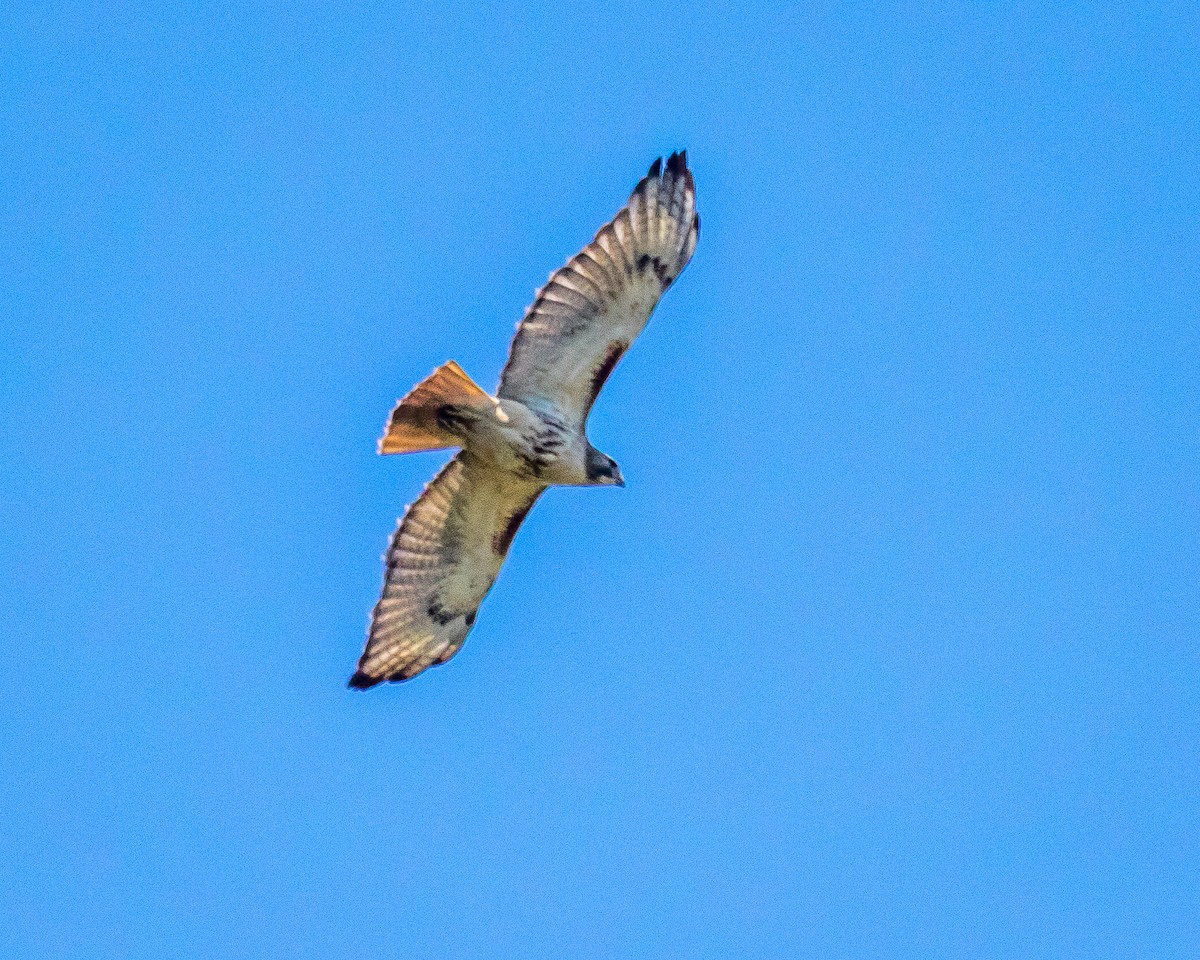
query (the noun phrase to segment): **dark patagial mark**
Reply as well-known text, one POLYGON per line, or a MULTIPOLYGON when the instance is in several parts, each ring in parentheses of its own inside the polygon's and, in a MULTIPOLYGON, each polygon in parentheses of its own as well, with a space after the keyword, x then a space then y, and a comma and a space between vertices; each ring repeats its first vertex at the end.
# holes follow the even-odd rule
POLYGON ((588 405, 589 411, 603 387, 628 347, 625 343, 617 341, 611 344, 605 358, 593 375, 590 390, 588 405))
POLYGON ((472 611, 467 613, 464 618, 466 626, 469 627, 473 626, 477 615, 477 611, 472 611))
POLYGON ((503 530, 494 536, 492 545, 495 553, 501 557, 505 557, 509 551, 516 534, 541 492, 537 491, 526 504, 514 512, 508 520, 503 530))

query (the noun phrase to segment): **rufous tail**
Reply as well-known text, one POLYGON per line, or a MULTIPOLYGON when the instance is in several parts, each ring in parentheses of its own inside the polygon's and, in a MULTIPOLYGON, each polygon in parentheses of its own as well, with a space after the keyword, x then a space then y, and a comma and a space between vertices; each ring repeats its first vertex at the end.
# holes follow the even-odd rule
POLYGON ((462 440, 452 429, 454 424, 463 422, 469 412, 494 404, 492 398, 469 377, 456 362, 450 361, 437 369, 400 401, 392 411, 386 430, 378 445, 380 454, 415 452, 461 446, 462 440))

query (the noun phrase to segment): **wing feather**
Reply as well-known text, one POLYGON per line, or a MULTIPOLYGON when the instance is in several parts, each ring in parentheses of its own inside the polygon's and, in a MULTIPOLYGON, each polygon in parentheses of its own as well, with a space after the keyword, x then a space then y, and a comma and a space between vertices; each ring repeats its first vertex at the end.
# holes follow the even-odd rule
POLYGON ((373 612, 368 641, 349 686, 363 688, 385 681, 408 680, 431 666, 446 662, 459 650, 474 623, 479 606, 496 579, 518 527, 545 487, 493 468, 464 451, 446 465, 407 510, 388 546, 383 593, 373 612))
POLYGON ((565 422, 582 429, 603 381, 646 324, 660 298, 688 263, 698 242, 699 219, 695 212, 695 184, 684 153, 673 154, 664 167, 659 159, 616 217, 602 228, 588 246, 549 278, 519 325, 501 381, 499 396, 552 412, 565 422))

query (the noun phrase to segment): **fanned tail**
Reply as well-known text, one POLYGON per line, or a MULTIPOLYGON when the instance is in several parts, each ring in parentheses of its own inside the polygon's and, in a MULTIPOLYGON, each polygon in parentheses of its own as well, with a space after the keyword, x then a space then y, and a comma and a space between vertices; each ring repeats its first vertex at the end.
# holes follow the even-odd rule
POLYGON ((385 432, 379 443, 379 453, 384 454, 414 452, 460 446, 462 438, 454 432, 454 424, 462 422, 466 413, 492 403, 490 396, 469 377, 455 361, 449 361, 432 373, 399 402, 392 412, 385 432))

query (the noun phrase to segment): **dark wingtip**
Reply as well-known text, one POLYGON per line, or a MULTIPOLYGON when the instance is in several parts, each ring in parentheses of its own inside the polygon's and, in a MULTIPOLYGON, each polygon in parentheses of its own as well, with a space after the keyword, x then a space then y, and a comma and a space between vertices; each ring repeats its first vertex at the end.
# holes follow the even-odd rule
POLYGON ((657 177, 661 175, 662 167, 662 158, 658 157, 652 164, 647 175, 650 177, 657 177))
POLYGON ((370 677, 359 669, 350 679, 347 684, 348 688, 361 690, 370 688, 381 682, 381 678, 370 677))
POLYGON ((694 229, 697 235, 699 235, 701 223, 699 214, 698 213, 694 215, 694 229))
POLYGON ((669 173, 680 174, 686 170, 686 151, 681 152, 673 152, 667 162, 666 168, 669 173))

